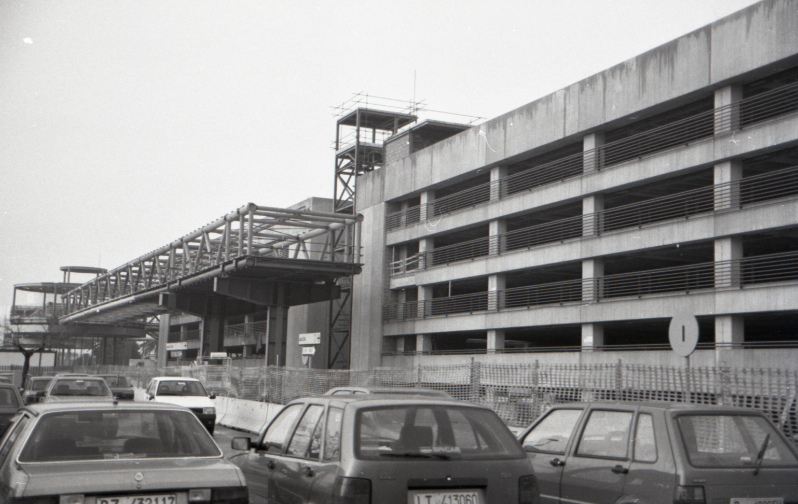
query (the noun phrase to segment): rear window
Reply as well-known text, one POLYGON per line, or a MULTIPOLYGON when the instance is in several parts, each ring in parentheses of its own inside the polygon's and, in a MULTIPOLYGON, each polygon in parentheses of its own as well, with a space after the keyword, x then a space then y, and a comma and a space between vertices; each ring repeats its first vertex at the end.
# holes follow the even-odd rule
POLYGON ((525 458, 525 453, 516 439, 495 413, 489 410, 448 405, 403 405, 378 408, 359 409, 356 417, 355 452, 357 459, 384 460, 392 458, 428 458, 482 460, 525 458))
POLYGON ((683 415, 677 417, 677 422, 691 465, 698 467, 755 467, 758 457, 762 451, 761 467, 794 467, 798 465, 795 453, 786 445, 773 426, 766 418, 752 415, 733 415, 683 415))
POLYGON ((219 457, 221 453, 208 433, 192 413, 185 411, 161 411, 129 410, 95 411, 75 411, 44 414, 33 429, 19 457, 19 462, 48 462, 86 460, 197 457, 219 457))
POLYGON ((16 407, 20 406, 19 400, 18 400, 14 390, 6 388, 0 388, 0 406, 5 407, 16 407))
POLYGON ((59 396, 110 396, 111 392, 103 379, 58 379, 55 383, 49 394, 59 396))
POLYGON ((36 391, 41 391, 45 390, 51 381, 52 380, 49 379, 45 380, 36 380, 32 381, 31 386, 31 390, 36 391))
POLYGON ((208 394, 201 383, 197 381, 163 381, 158 385, 157 394, 160 395, 193 396, 208 396, 208 394))

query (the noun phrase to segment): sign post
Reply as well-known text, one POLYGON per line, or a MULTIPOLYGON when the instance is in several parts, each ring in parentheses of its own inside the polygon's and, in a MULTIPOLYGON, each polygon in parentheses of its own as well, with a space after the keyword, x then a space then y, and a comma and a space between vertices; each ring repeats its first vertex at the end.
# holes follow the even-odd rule
POLYGON ((320 331, 315 333, 300 333, 298 336, 298 343, 302 348, 302 357, 303 365, 307 365, 307 368, 311 368, 312 362, 312 357, 315 353, 316 349, 314 345, 319 345, 321 340, 321 335, 320 331))
POLYGON ((671 347, 676 354, 686 358, 686 366, 687 402, 690 402, 692 397, 690 373, 690 356, 695 350, 698 342, 699 334, 699 329, 696 317, 691 313, 682 312, 675 314, 672 318, 669 328, 669 339, 671 347))

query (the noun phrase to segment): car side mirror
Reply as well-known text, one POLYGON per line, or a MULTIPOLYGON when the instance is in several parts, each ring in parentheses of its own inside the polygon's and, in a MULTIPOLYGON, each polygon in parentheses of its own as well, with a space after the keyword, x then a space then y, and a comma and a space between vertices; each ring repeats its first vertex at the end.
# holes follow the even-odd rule
POLYGON ((212 399, 216 399, 217 395, 216 397, 216 394, 213 394, 209 395, 209 398, 212 399))
POLYGON ((232 439, 231 444, 231 448, 235 450, 244 451, 248 451, 251 447, 251 439, 248 437, 237 437, 232 439))
POLYGON ((154 400, 154 397, 151 393, 148 397, 148 400, 154 400))
POLYGON ((37 391, 35 394, 36 399, 45 397, 46 391, 37 391))

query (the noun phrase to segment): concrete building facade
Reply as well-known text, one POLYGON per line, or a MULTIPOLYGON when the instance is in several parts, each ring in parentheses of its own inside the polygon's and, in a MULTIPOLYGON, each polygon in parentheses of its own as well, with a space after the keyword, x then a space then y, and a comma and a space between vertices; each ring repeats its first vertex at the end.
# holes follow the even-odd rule
POLYGON ((798 11, 793 0, 766 0, 494 119, 431 143, 407 140, 405 132, 385 142, 385 166, 357 178, 356 211, 362 215, 363 272, 353 278, 352 369, 468 361, 525 362, 532 360, 569 363, 633 362, 682 366, 685 361, 669 350, 669 323, 675 315, 695 316, 699 330, 699 348, 692 358, 694 365, 798 367, 798 11))

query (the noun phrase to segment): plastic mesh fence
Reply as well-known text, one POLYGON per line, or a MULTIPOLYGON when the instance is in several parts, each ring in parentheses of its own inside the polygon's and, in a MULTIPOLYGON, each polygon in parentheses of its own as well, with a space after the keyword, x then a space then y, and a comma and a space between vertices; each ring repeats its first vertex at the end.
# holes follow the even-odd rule
MULTIPOLYGON (((798 434, 798 370, 712 367, 708 368, 685 368, 621 364, 587 365, 491 364, 472 362, 468 364, 439 366, 422 366, 412 369, 377 368, 367 371, 299 369, 280 367, 249 367, 198 365, 166 368, 109 366, 77 367, 61 371, 125 375, 134 386, 145 387, 152 377, 165 375, 193 377, 201 380, 210 393, 230 397, 283 404, 302 396, 322 394, 331 388, 341 386, 367 386, 425 388, 445 391, 456 399, 489 406, 510 426, 526 426, 552 405, 577 401, 663 401, 736 406, 762 411, 791 439, 798 434)), ((37 368, 32 368, 31 375, 41 374, 37 368)))

